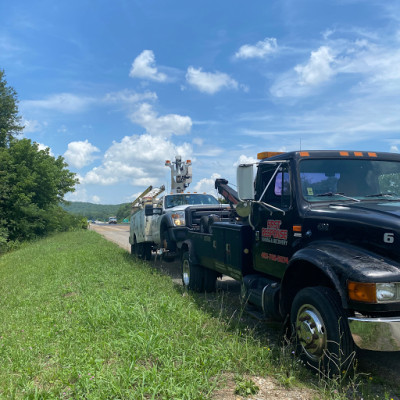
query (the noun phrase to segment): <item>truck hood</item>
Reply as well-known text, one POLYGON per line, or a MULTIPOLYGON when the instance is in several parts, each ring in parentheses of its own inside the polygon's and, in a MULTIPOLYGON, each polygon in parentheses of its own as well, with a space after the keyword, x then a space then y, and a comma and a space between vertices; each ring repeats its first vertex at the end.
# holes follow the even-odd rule
POLYGON ((195 208, 200 210, 203 209, 217 209, 215 210, 221 209, 225 209, 230 207, 229 204, 212 204, 208 205, 204 204, 192 205, 194 204, 190 204, 186 205, 182 205, 169 208, 164 211, 167 213, 181 211, 185 210, 189 207, 195 208))
POLYGON ((364 201, 366 202, 348 203, 350 202, 337 203, 333 203, 321 206, 322 205, 311 207, 309 215, 313 215, 318 214, 319 216, 324 215, 330 218, 344 218, 357 221, 357 222, 374 223, 382 224, 383 220, 390 225, 394 224, 394 226, 398 227, 400 222, 400 201, 364 201))
POLYGON ((369 201, 348 202, 312 205, 306 213, 304 223, 305 232, 308 229, 320 236, 326 236, 336 240, 347 242, 376 252, 382 256, 391 258, 400 261, 400 201, 369 201))
POLYGON ((183 211, 188 207, 191 205, 179 205, 181 206, 170 207, 172 208, 168 208, 164 211, 167 213, 171 213, 179 211, 183 211))

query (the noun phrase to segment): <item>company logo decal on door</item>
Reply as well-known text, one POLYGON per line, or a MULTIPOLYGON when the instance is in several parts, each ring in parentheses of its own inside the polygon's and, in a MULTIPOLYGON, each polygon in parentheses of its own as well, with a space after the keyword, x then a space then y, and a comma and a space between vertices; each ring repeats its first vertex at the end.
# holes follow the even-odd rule
POLYGON ((267 228, 262 228, 262 241, 265 242, 282 245, 287 245, 288 230, 284 230, 280 228, 282 221, 280 220, 267 220, 267 228))

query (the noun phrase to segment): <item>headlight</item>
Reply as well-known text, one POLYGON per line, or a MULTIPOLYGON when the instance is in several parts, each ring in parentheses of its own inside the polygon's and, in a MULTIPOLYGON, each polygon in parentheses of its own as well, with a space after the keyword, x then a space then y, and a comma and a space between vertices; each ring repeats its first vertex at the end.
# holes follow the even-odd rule
POLYGON ((185 216, 184 212, 176 212, 171 215, 172 221, 175 227, 176 226, 185 226, 185 216))
POLYGON ((349 299, 356 301, 364 302, 369 303, 384 303, 389 302, 400 301, 400 283, 366 283, 354 282, 348 281, 348 291, 349 299))
POLYGON ((377 300, 378 302, 393 301, 398 300, 397 295, 397 285, 394 283, 378 283, 377 285, 376 283, 377 300))

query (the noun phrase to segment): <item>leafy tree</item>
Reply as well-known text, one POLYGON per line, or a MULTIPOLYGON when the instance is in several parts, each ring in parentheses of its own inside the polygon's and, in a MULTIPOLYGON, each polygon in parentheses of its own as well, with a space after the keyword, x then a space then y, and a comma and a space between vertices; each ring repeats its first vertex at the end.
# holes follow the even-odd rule
POLYGON ((61 221, 58 203, 63 201, 64 194, 73 190, 76 183, 75 174, 66 169, 67 165, 61 157, 55 158, 50 155, 48 150, 39 150, 38 145, 27 139, 11 141, 8 148, 0 148, 1 181, 0 186, 0 231, 7 229, 8 240, 25 240, 44 235, 54 230, 60 230, 55 220, 56 216, 61 221))
POLYGON ((123 203, 125 204, 121 204, 116 214, 118 221, 121 221, 127 218, 129 219, 131 212, 131 203, 123 203))
POLYGON ((7 82, 5 78, 4 70, 0 70, 0 148, 7 147, 14 139, 14 135, 20 134, 24 127, 20 125, 20 118, 18 115, 18 109, 17 105, 18 101, 16 91, 11 87, 7 86, 7 82))
POLYGON ((49 154, 49 150, 39 150, 38 145, 27 139, 18 140, 14 137, 23 131, 18 114, 17 95, 14 89, 8 86, 4 76, 4 71, 0 70, 0 250, 5 247, 10 247, 10 243, 21 241, 44 235, 52 231, 68 229, 72 225, 83 225, 78 218, 71 216, 59 206, 67 192, 74 191, 74 186, 78 182, 73 173, 66 169, 67 165, 62 157, 55 158, 49 154))

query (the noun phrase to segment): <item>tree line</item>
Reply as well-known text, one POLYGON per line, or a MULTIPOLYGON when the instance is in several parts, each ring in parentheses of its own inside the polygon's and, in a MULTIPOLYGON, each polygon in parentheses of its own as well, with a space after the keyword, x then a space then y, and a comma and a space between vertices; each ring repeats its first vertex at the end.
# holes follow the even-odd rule
POLYGON ((74 215, 85 217, 89 220, 93 220, 108 221, 109 216, 116 216, 118 221, 121 222, 125 219, 130 217, 131 203, 125 203, 117 205, 108 205, 96 204, 85 202, 70 202, 67 204, 62 204, 62 206, 65 210, 74 215))
POLYGON ((66 193, 73 192, 78 180, 73 172, 69 171, 62 156, 56 158, 51 155, 48 148, 44 150, 39 149, 38 144, 26 138, 18 139, 24 128, 21 124, 21 118, 18 112, 18 99, 16 91, 8 85, 5 76, 4 70, 0 70, 0 253, 21 242, 44 236, 52 232, 67 230, 81 226, 82 221, 65 211, 60 205, 65 202, 64 197, 66 193))

